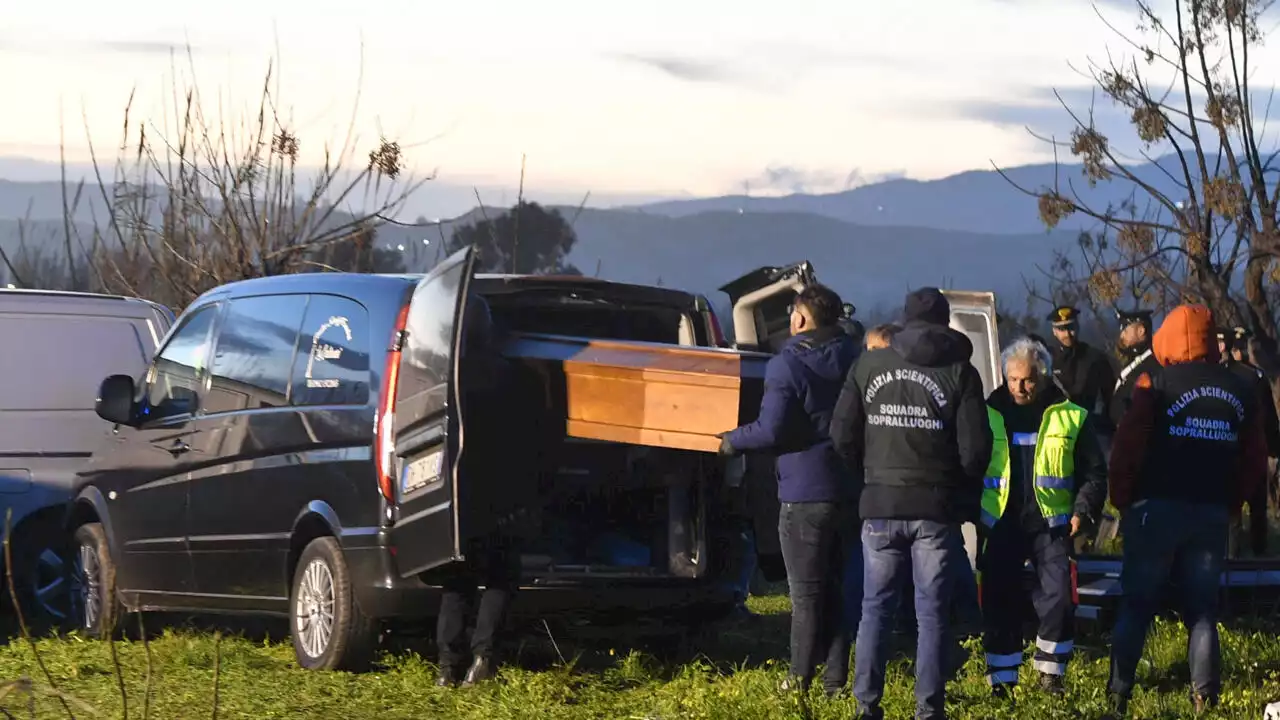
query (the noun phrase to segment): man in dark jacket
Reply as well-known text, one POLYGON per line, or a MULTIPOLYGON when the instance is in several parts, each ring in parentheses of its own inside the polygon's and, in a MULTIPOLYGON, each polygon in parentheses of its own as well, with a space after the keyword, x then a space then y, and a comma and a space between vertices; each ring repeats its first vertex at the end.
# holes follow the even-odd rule
POLYGON ((498 353, 489 306, 480 296, 468 298, 461 366, 462 410, 467 419, 467 450, 462 457, 462 471, 469 481, 460 485, 460 505, 484 507, 487 524, 468 527, 474 534, 465 540, 467 562, 441 568, 439 575, 443 590, 437 628, 440 669, 437 684, 445 688, 460 681, 466 687, 493 678, 497 667, 495 655, 508 608, 520 581, 519 541, 538 496, 539 443, 532 428, 547 427, 538 420, 539 401, 521 378, 517 367, 498 353), (466 614, 480 585, 485 586, 480 595, 470 644, 471 664, 460 679, 467 649, 464 640, 466 614))
MULTIPOLYGON (((1222 357, 1223 364, 1244 381, 1256 389, 1264 430, 1269 458, 1280 458, 1280 423, 1270 383, 1261 369, 1252 362, 1252 350, 1256 343, 1250 331, 1242 326, 1219 331, 1219 347, 1226 350, 1222 357)), ((1254 557, 1266 556, 1268 550, 1268 510, 1270 482, 1266 482, 1256 489, 1254 495, 1246 499, 1249 509, 1249 543, 1254 557)), ((1240 533, 1233 533, 1233 546, 1240 545, 1234 539, 1240 533)))
POLYGON ((1071 538, 1098 521, 1106 496, 1106 461, 1096 438, 1088 412, 1067 400, 1051 380, 1051 360, 1047 348, 1025 337, 1012 342, 1002 354, 1005 383, 988 397, 994 444, 982 499, 982 548, 979 564, 982 580, 985 648, 989 682, 995 694, 1005 696, 1016 683, 1023 659, 1022 610, 1024 564, 1029 560, 1038 579, 1030 596, 1039 621, 1034 662, 1042 690, 1061 695, 1067 664, 1073 652, 1075 613, 1071 575, 1071 538))
MULTIPOLYGON (((797 296, 791 312, 791 338, 766 366, 764 394, 757 420, 723 435, 722 454, 764 450, 777 455, 778 497, 780 504, 779 532, 792 603, 791 666, 786 688, 808 689, 822 654, 826 657, 823 687, 832 696, 847 684, 850 643, 848 621, 841 617, 841 578, 846 554, 861 552, 855 541, 857 478, 833 449, 829 431, 830 418, 842 383, 859 352, 858 344, 839 326, 841 300, 831 289, 815 284, 804 288, 797 296)), ((862 574, 855 572, 845 576, 846 581, 860 581, 862 574)))
POLYGON ((1175 598, 1189 633, 1188 646, 1193 703, 1197 713, 1216 704, 1221 690, 1221 664, 1217 625, 1218 599, 1231 518, 1266 475, 1265 435, 1254 391, 1250 384, 1218 364, 1211 312, 1204 306, 1183 304, 1170 313, 1154 337, 1153 350, 1163 369, 1155 376, 1143 375, 1137 381, 1131 406, 1117 430, 1109 471, 1111 501, 1121 513, 1124 540, 1121 582, 1124 589, 1113 634, 1109 688, 1114 718, 1125 714, 1150 623, 1165 602, 1169 580, 1176 579, 1180 597, 1175 598))
POLYGON ((1110 405, 1110 416, 1113 428, 1118 426, 1129 406, 1134 386, 1138 377, 1145 373, 1155 373, 1160 366, 1153 353, 1151 344, 1152 328, 1152 310, 1136 309, 1132 311, 1116 311, 1120 327, 1117 346, 1126 363, 1119 373, 1110 405))
POLYGON ((1057 345, 1053 352, 1053 367, 1055 377, 1069 400, 1082 407, 1096 418, 1095 429, 1107 448, 1112 430, 1109 414, 1116 378, 1110 361, 1105 354, 1078 338, 1079 326, 1079 313, 1073 306, 1059 306, 1048 316, 1057 345))
POLYGON ((970 362, 973 346, 966 336, 949 328, 950 304, 937 288, 923 288, 906 296, 903 329, 895 335, 889 348, 866 351, 848 376, 833 415, 831 431, 835 447, 851 466, 864 472, 865 483, 860 502, 864 556, 864 601, 856 645, 855 694, 863 718, 881 719, 889 624, 908 573, 913 579, 918 633, 916 662, 916 718, 944 718, 948 614, 958 563, 967 563, 961 527, 965 521, 977 521, 983 474, 991 456, 992 440, 980 375, 970 362))

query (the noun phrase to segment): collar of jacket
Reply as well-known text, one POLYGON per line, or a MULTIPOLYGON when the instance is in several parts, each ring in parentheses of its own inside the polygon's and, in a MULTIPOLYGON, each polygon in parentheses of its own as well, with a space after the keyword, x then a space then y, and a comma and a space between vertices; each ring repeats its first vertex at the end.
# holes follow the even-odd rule
MULTIPOLYGON (((1067 400, 1066 396, 1055 382, 1049 382, 1047 386, 1041 390, 1030 407, 1037 409, 1042 414, 1048 408, 1067 400)), ((1008 389, 1007 385, 1002 385, 991 394, 988 400, 988 405, 993 409, 1003 414, 1012 409, 1024 406, 1016 406, 1008 389)))
POLYGON ((801 332, 789 339, 785 346, 786 348, 807 349, 816 348, 833 340, 847 335, 839 325, 831 326, 801 332))

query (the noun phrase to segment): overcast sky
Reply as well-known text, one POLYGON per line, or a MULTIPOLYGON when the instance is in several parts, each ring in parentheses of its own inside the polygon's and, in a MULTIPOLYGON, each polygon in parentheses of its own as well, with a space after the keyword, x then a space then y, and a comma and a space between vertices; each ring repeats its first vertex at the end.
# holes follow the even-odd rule
MULTIPOLYGON (((1028 136, 1022 125, 1061 134, 1070 127, 1049 91, 1056 86, 1087 102, 1087 81, 1078 73, 1089 57, 1126 49, 1107 32, 1088 0, 790 0, 653 0, 631 3, 572 0, 441 0, 221 0, 213 3, 166 0, 10 2, 0 29, 0 155, 57 159, 61 111, 73 160, 85 157, 84 114, 96 145, 118 144, 124 103, 136 85, 135 113, 161 125, 172 105, 170 48, 190 43, 206 110, 255 108, 264 68, 279 48, 283 105, 291 108, 304 155, 314 161, 325 140, 340 144, 360 89, 356 124, 364 151, 381 131, 411 147, 409 158, 420 173, 438 168, 441 180, 465 183, 514 183, 523 153, 528 153, 528 182, 549 190, 619 194, 694 195, 795 190, 830 191, 891 174, 930 179, 973 168, 1024 163, 1049 157, 1047 149, 1028 136)), ((1102 10, 1126 31, 1136 23, 1124 0, 1106 0, 1102 10)), ((1274 45, 1252 58, 1259 67, 1280 67, 1274 45)), ((180 73, 189 75, 186 56, 178 58, 180 73)))

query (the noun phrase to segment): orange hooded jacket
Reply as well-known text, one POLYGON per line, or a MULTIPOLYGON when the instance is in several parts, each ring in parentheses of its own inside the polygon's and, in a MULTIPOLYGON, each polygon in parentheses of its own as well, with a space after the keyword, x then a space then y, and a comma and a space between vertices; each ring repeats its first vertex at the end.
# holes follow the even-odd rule
MULTIPOLYGON (((1150 377, 1145 373, 1136 380, 1131 405, 1115 432, 1109 470, 1109 491, 1112 504, 1123 513, 1136 500, 1134 496, 1142 473, 1149 441, 1155 427, 1158 410, 1150 377)), ((1211 311, 1202 305, 1181 305, 1170 312, 1153 337, 1153 354, 1162 366, 1196 362, 1217 363, 1219 359, 1215 325, 1211 311)), ((1242 434, 1241 458, 1233 487, 1231 511, 1236 514, 1250 494, 1266 481, 1267 453, 1262 413, 1254 412, 1242 434)))

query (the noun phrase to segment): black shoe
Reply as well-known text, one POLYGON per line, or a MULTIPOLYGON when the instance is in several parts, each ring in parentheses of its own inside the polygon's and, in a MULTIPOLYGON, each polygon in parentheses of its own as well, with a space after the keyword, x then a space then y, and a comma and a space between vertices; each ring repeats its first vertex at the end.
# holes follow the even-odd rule
POLYGON ((436 687, 453 687, 457 685, 459 681, 459 673, 457 667, 450 664, 441 664, 436 681, 436 687))
POLYGON ((1014 685, 1006 683, 1001 683, 991 686, 991 692, 993 697, 1000 700, 1007 700, 1012 698, 1014 685))
POLYGON ((492 679, 496 674, 495 669, 489 659, 481 656, 475 658, 468 670, 462 683, 462 687, 470 687, 482 682, 492 679))
POLYGON ((1041 690, 1050 694, 1057 695, 1061 695, 1065 694, 1065 687, 1063 677, 1047 673, 1040 673, 1038 684, 1041 690))
POLYGON ((824 687, 824 692, 827 698, 833 700, 843 700, 851 697, 851 693, 846 686, 839 686, 837 687, 824 687))
POLYGON ((1102 716, 1101 720, 1122 720, 1128 716, 1127 710, 1128 700, 1124 697, 1113 693, 1108 696, 1108 711, 1102 716))

